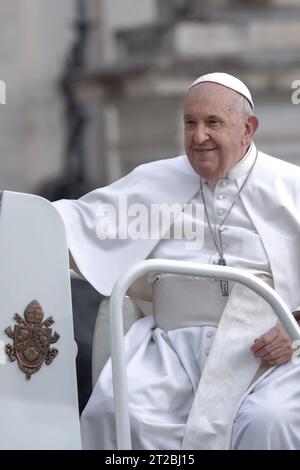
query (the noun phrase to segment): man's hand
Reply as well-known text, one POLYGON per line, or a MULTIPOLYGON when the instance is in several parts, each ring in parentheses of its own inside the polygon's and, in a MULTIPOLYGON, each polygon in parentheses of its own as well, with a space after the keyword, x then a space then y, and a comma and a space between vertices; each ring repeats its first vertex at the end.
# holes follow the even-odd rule
POLYGON ((290 360, 294 351, 292 347, 292 342, 286 331, 284 329, 279 323, 275 326, 262 336, 256 340, 251 348, 251 350, 255 357, 260 358, 266 364, 270 366, 280 365, 285 363, 290 360))

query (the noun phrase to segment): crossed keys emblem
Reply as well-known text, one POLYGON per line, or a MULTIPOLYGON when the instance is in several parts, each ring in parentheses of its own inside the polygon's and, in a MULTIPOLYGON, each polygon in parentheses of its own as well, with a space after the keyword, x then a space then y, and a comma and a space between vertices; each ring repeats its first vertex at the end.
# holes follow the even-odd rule
POLYGON ((52 316, 43 321, 44 315, 43 309, 37 300, 32 300, 25 309, 24 318, 17 313, 13 316, 16 324, 13 330, 10 326, 5 329, 5 333, 13 340, 13 344, 9 343, 5 345, 5 351, 11 362, 17 360, 20 369, 26 375, 26 379, 29 380, 33 374, 40 370, 44 362, 49 366, 57 355, 59 351, 55 348, 51 348, 50 345, 57 342, 60 336, 57 332, 52 333, 50 326, 55 323, 52 316))

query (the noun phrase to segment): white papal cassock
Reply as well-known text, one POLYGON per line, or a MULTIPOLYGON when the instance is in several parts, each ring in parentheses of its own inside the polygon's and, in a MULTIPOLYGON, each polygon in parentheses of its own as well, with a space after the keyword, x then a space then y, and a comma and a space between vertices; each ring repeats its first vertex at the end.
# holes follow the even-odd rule
MULTIPOLYGON (((219 281, 171 275, 154 274, 147 278, 153 289, 154 314, 136 322, 126 336, 126 348, 129 400, 133 449, 221 448, 250 449, 300 449, 300 369, 290 362, 277 368, 268 370, 255 382, 255 374, 259 364, 254 365, 252 376, 243 377, 243 361, 254 361, 249 349, 257 334, 265 333, 276 321, 266 304, 258 303, 255 312, 251 310, 257 299, 250 298, 248 315, 265 315, 261 331, 248 329, 243 338, 241 324, 239 336, 236 331, 217 339, 216 329, 228 301, 221 294, 219 281), (211 372, 217 370, 214 358, 222 351, 225 358, 236 345, 241 356, 236 375, 233 368, 229 369, 230 385, 221 364, 217 364, 224 383, 203 385, 211 372), (199 409, 199 397, 207 390, 221 402, 209 403, 203 411, 214 425, 210 428, 197 429, 197 413, 199 409), (224 398, 231 394, 233 398, 229 404, 224 398), (226 413, 226 409, 231 407, 231 413, 226 413)), ((251 211, 247 201, 252 196, 246 193, 257 174, 257 166, 244 189, 245 199, 241 197, 226 219, 222 236, 223 252, 229 266, 247 269, 278 290, 294 311, 299 307, 299 296, 294 292, 290 295, 291 284, 285 286, 274 255, 274 240, 266 242, 267 229, 262 222, 255 224, 252 215, 256 204, 252 201, 251 211)), ((82 429, 83 443, 86 448, 111 449, 116 447, 113 410, 111 361, 107 361, 82 416, 82 429)), ((255 160, 256 149, 253 144, 244 158, 232 168, 228 175, 215 184, 205 183, 204 188, 210 220, 219 226, 255 160)), ((198 251, 186 249, 185 240, 162 240, 154 246, 148 257, 184 260, 210 264, 217 263, 218 255, 206 222, 204 229, 204 248, 198 251)), ((283 240, 282 233, 290 233, 291 246, 282 250, 289 253, 288 262, 292 260, 296 242, 290 229, 294 221, 295 202, 289 198, 287 187, 285 196, 289 211, 279 202, 276 216, 269 228, 269 237, 278 235, 278 249, 288 242, 283 240)), ((195 186, 192 197, 188 201, 194 205, 202 203, 198 176, 194 173, 193 180, 195 186)), ((56 204, 66 221, 74 212, 74 207, 69 211, 65 201, 56 204)), ((237 290, 237 286, 230 285, 229 304, 237 293, 238 299, 249 294, 237 290)), ((252 195, 259 203, 266 187, 262 183, 252 195)), ((73 255, 81 268, 74 240, 67 225, 73 255)), ((91 218, 90 207, 84 200, 80 210, 81 217, 85 210, 91 218)), ((266 164, 264 156, 260 154, 256 165, 266 164)), ((266 197, 266 210, 275 210, 266 197)), ((290 266, 290 272, 299 274, 299 268, 290 266)), ((284 187, 280 180, 274 181, 274 187, 284 187)), ((299 285, 300 279, 293 279, 293 286, 299 285)), ((257 211, 264 211, 263 207, 258 204, 257 211)), ((273 191, 268 187, 267 196, 273 191)), ((223 324, 223 332, 229 328, 223 324)), ((92 272, 91 278, 96 282, 92 272)))

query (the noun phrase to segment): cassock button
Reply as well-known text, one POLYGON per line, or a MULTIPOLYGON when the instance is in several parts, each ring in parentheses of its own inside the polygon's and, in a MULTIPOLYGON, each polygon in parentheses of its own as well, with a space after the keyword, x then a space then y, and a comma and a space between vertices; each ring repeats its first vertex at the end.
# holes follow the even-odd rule
POLYGON ((224 199, 224 195, 221 195, 221 194, 217 196, 218 201, 219 200, 223 200, 224 199))
POLYGON ((209 338, 212 338, 214 336, 214 332, 212 331, 208 331, 206 335, 208 339, 209 338))
POLYGON ((210 351, 210 350, 208 347, 204 352, 205 355, 208 356, 210 351))
POLYGON ((218 209, 217 211, 217 215, 220 216, 222 216, 224 213, 225 212, 224 209, 218 209))
POLYGON ((227 181, 223 180, 221 183, 222 188, 223 187, 226 187, 227 185, 227 181))

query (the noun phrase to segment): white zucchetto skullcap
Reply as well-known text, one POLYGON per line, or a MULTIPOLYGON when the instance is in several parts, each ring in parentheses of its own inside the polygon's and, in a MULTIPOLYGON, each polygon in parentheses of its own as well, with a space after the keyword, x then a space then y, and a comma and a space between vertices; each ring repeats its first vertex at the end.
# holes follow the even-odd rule
POLYGON ((226 73, 212 73, 201 76, 195 80, 189 88, 189 90, 194 86, 200 83, 206 82, 210 82, 219 84, 231 89, 237 92, 246 97, 250 104, 253 110, 254 108, 254 104, 249 90, 245 84, 242 81, 235 77, 226 73))

